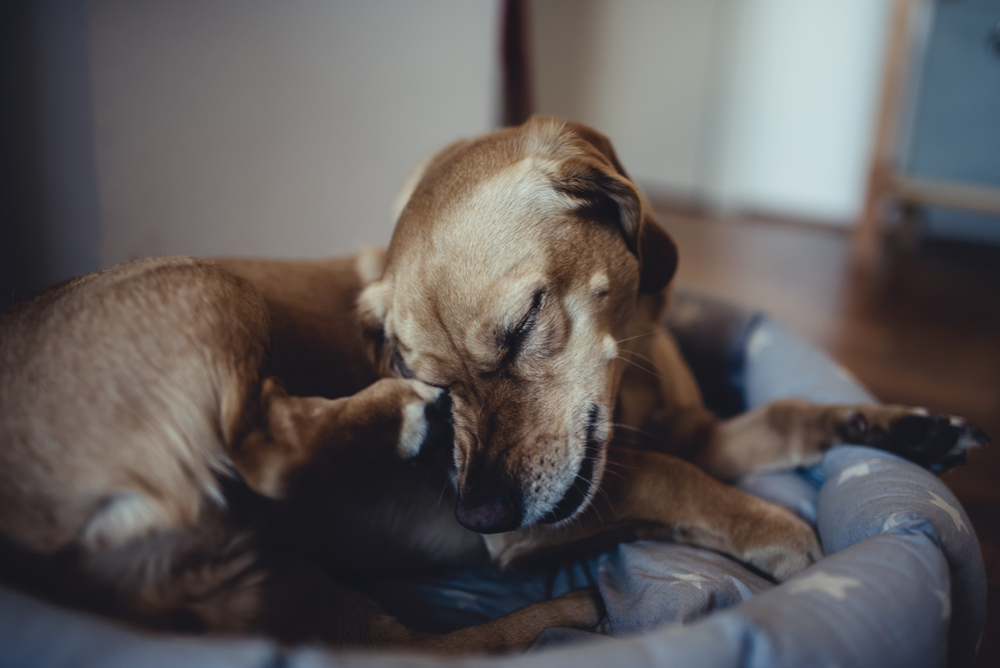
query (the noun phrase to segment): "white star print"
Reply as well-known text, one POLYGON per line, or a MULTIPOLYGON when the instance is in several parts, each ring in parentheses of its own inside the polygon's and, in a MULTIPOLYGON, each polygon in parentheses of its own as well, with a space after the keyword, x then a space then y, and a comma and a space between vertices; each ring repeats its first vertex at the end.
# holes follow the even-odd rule
POLYGON ((934 590, 934 593, 941 599, 942 607, 942 614, 941 619, 946 620, 950 618, 951 614, 951 601, 947 591, 938 590, 934 590))
POLYGON ((674 580, 673 584, 687 583, 694 584, 698 590, 702 590, 702 583, 710 581, 708 579, 698 574, 682 574, 674 576, 674 580))
POLYGON ((752 336, 747 346, 747 354, 750 359, 756 358, 764 348, 768 347, 772 341, 772 337, 770 333, 762 329, 757 329, 752 336))
POLYGON ((950 516, 958 530, 969 532, 968 528, 962 519, 958 510, 949 504, 942 498, 933 492, 928 490, 928 492, 933 499, 931 503, 945 511, 950 516))
POLYGON ((861 586, 861 581, 854 578, 832 575, 818 571, 810 575, 790 583, 790 592, 794 594, 812 591, 821 591, 838 600, 843 600, 846 596, 845 589, 852 587, 861 586))
POLYGON ((897 526, 902 524, 902 520, 898 518, 901 513, 896 512, 891 514, 884 522, 881 531, 884 533, 897 526))
POLYGON ((843 470, 838 480, 838 485, 854 477, 863 477, 869 475, 871 472, 870 465, 877 463, 881 460, 876 459, 872 459, 865 462, 853 465, 843 470))

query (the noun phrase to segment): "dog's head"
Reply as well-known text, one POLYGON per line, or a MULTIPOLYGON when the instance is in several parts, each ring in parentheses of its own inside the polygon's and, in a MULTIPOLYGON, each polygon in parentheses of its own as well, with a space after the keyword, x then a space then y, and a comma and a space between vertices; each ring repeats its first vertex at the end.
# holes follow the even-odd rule
POLYGON ((523 125, 450 146, 434 157, 424 168, 399 216, 381 279, 366 287, 359 300, 362 323, 382 372, 447 388, 451 393, 455 433, 454 459, 459 495, 456 517, 462 525, 482 533, 507 531, 539 522, 554 523, 569 519, 587 506, 602 476, 623 364, 618 352, 627 339, 647 333, 635 329, 641 295, 661 292, 673 275, 677 260, 674 244, 649 216, 641 194, 621 167, 608 140, 589 128, 555 119, 536 118, 523 125))

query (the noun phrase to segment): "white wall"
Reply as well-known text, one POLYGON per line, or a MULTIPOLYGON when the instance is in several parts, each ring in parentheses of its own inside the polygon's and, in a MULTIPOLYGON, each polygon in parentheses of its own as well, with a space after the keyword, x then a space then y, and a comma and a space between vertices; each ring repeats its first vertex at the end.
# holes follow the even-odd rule
POLYGON ((532 0, 532 48, 536 69, 536 104, 539 112, 567 117, 590 125, 609 136, 630 175, 650 190, 682 197, 694 197, 703 190, 705 163, 705 134, 708 128, 716 13, 723 0, 532 0))
POLYGON ((859 215, 863 198, 891 0, 534 0, 534 44, 538 67, 537 86, 540 111, 573 117, 610 135, 627 169, 652 193, 701 200, 725 211, 751 211, 821 222, 848 223, 859 215))
POLYGON ((411 168, 435 149, 454 139, 487 131, 495 122, 499 14, 496 0, 367 0, 363 2, 311 0, 90 0, 89 37, 102 234, 101 261, 106 265, 149 254, 310 256, 351 252, 368 243, 387 243, 391 230, 389 204, 411 168))
POLYGON ((891 0, 729 0, 718 42, 724 55, 717 99, 718 121, 708 146, 710 169, 707 182, 711 199, 722 208, 756 210, 812 220, 847 223, 855 221, 861 210, 875 120, 891 0))

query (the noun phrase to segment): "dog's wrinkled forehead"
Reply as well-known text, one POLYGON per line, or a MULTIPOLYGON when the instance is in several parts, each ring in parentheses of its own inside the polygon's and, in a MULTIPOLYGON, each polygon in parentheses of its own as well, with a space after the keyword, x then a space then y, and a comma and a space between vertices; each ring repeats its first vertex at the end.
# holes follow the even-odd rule
MULTIPOLYGON (((548 121, 524 128, 500 132, 451 148, 430 165, 400 216, 389 252, 384 278, 393 288, 385 327, 405 345, 412 340, 425 353, 456 332, 469 333, 471 342, 483 340, 484 328, 502 326, 504 317, 520 314, 531 306, 532 295, 541 289, 556 290, 581 273, 573 268, 588 254, 595 254, 594 262, 605 263, 609 247, 619 252, 609 254, 619 261, 635 263, 617 226, 596 222, 579 212, 588 202, 564 185, 589 170, 602 176, 615 170, 591 145, 577 137, 557 121, 548 121), (596 251, 592 243, 582 243, 596 234, 601 241, 596 251)), ((451 340, 447 345, 465 348, 464 342, 451 340)))
POLYGON ((558 119, 534 119, 523 127, 498 131, 474 141, 453 145, 432 160, 399 216, 387 258, 387 276, 403 277, 419 272, 422 285, 440 278, 449 282, 469 271, 481 278, 487 271, 496 275, 508 273, 512 267, 496 265, 501 258, 505 265, 519 265, 519 254, 551 238, 552 225, 564 220, 569 213, 580 212, 590 203, 587 197, 592 194, 579 185, 589 177, 599 179, 602 183, 587 182, 589 188, 599 189, 614 181, 614 167, 599 150, 558 119))
MULTIPOLYGON (((427 219, 419 221, 419 232, 393 253, 386 275, 394 286, 389 318, 391 331, 404 342, 432 335, 427 328, 441 328, 437 335, 445 336, 445 331, 474 333, 489 322, 502 320, 505 314, 519 311, 521 304, 540 286, 559 282, 557 267, 549 261, 553 248, 551 228, 565 223, 557 218, 565 215, 568 206, 564 196, 552 189, 546 176, 539 171, 530 157, 506 166, 496 174, 467 185, 461 196, 422 213, 427 219)), ((462 341, 449 341, 451 345, 467 348, 462 341)))

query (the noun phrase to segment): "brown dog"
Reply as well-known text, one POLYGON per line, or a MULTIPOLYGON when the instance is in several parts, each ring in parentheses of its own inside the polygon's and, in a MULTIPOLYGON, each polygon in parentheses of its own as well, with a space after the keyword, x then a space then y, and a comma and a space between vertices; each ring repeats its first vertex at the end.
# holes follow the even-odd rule
POLYGON ((35 586, 72 602, 157 625, 193 625, 219 632, 266 632, 286 641, 321 639, 331 643, 373 646, 409 644, 444 651, 501 651, 525 647, 547 625, 594 627, 600 608, 587 592, 542 602, 480 626, 442 636, 419 635, 401 626, 366 598, 334 582, 327 574, 461 562, 486 547, 499 564, 585 540, 661 537, 714 547, 784 580, 822 555, 812 530, 789 512, 721 484, 673 452, 722 477, 815 461, 824 449, 845 438, 910 449, 929 463, 956 461, 979 432, 904 407, 821 407, 787 400, 718 425, 701 404, 697 388, 660 322, 677 254, 603 137, 584 127, 537 118, 524 126, 448 147, 429 162, 406 199, 388 253, 368 252, 353 260, 282 262, 153 258, 74 279, 10 310, 0 318, 0 521, 7 552, 23 558, 14 578, 35 572, 35 586), (614 434, 632 428, 654 435, 661 451, 629 450, 614 434), (400 465, 437 445, 452 457, 453 469, 400 465))
POLYGON ((626 174, 607 139, 587 127, 548 118, 534 118, 525 125, 448 147, 428 163, 399 217, 381 278, 367 287, 359 298, 362 320, 384 375, 418 379, 450 391, 455 430, 456 516, 462 525, 484 534, 492 557, 501 564, 554 546, 606 533, 670 538, 717 548, 784 580, 822 554, 811 530, 788 512, 720 484, 691 464, 660 453, 679 455, 724 480, 761 470, 815 463, 826 448, 845 440, 876 443, 920 459, 954 465, 982 434, 962 423, 897 406, 818 406, 795 400, 776 402, 721 424, 703 408, 697 387, 661 322, 678 257, 673 243, 652 218, 649 206, 626 174), (659 453, 627 449, 615 431, 637 430, 654 437, 659 453))

